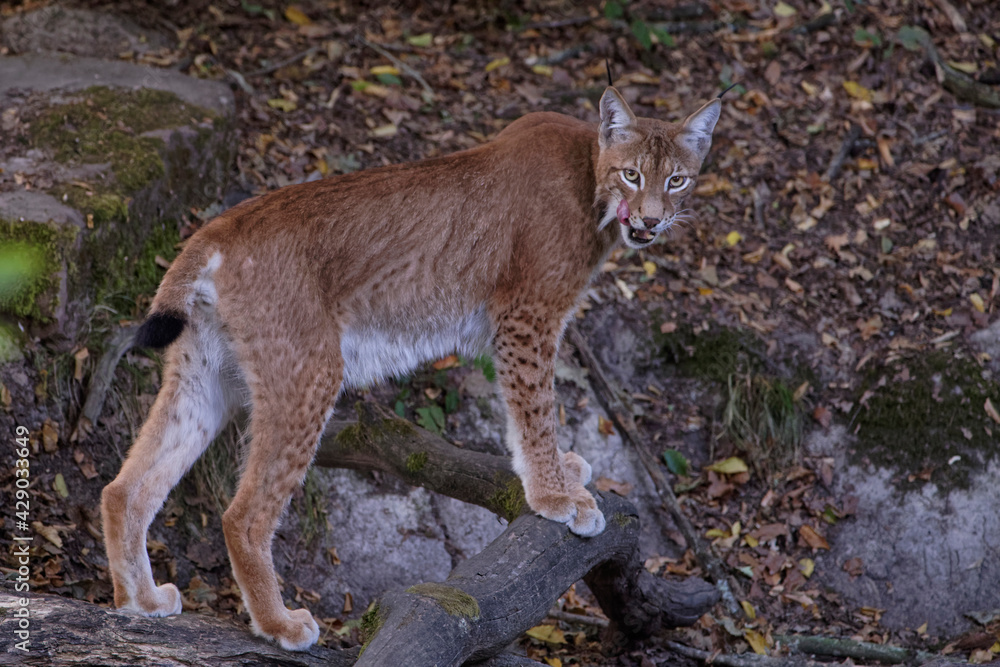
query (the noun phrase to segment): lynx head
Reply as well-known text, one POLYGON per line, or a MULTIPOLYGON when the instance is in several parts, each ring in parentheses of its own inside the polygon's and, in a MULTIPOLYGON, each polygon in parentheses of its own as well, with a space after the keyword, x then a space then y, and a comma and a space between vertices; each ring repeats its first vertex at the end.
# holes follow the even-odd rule
POLYGON ((650 245, 659 233, 671 227, 681 212, 681 203, 694 188, 696 178, 711 145, 712 133, 720 114, 721 102, 715 98, 679 124, 636 117, 617 90, 609 85, 600 102, 600 115, 597 202, 607 208, 601 223, 602 228, 616 219, 621 223, 622 238, 627 246, 638 249, 650 245))

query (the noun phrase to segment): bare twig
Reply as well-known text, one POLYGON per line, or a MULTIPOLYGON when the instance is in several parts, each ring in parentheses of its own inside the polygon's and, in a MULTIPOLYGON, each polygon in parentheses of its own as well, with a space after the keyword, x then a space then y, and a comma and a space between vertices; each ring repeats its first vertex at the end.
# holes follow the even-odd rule
MULTIPOLYGON (((744 654, 724 654, 705 651, 672 641, 664 642, 668 648, 679 655, 714 665, 722 665, 726 667, 812 667, 824 664, 809 660, 804 660, 800 658, 772 657, 750 653, 744 654)), ((661 663, 666 665, 671 663, 661 663)))
POLYGON ((861 127, 851 122, 850 128, 840 147, 838 152, 831 161, 826 173, 826 178, 828 182, 832 182, 839 174, 845 161, 861 134, 861 127))
POLYGON ((610 621, 604 618, 579 614, 570 613, 556 609, 552 609, 547 613, 547 617, 566 622, 605 628, 609 626, 610 621))
MULTIPOLYGON (((933 660, 942 660, 941 656, 921 651, 886 645, 841 638, 816 636, 776 635, 775 640, 794 651, 806 654, 837 658, 850 658, 855 660, 876 661, 886 664, 898 664, 906 662, 921 664, 933 660)), ((965 664, 964 661, 956 661, 955 664, 965 664)))
POLYGON ((402 72, 408 75, 419 83, 427 95, 433 98, 435 94, 431 87, 415 69, 405 63, 381 46, 372 42, 364 37, 358 37, 359 42, 372 49, 390 61, 402 72))
POLYGON ((282 68, 297 62, 315 53, 319 50, 319 46, 313 46, 308 49, 276 63, 268 67, 263 68, 250 73, 246 74, 247 77, 253 77, 260 76, 272 73, 282 68))
POLYGON ((106 396, 112 382, 117 365, 122 356, 132 347, 135 334, 135 327, 123 327, 113 334, 93 373, 84 404, 76 426, 71 437, 71 442, 86 438, 91 432, 101 413, 106 396))
POLYGON ((589 345, 577 329, 572 325, 567 328, 567 339, 577 350, 584 364, 588 367, 599 399, 621 430, 624 438, 630 442, 650 476, 661 500, 662 507, 668 512, 697 558, 715 584, 730 613, 742 617, 741 608, 734 596, 721 561, 700 539, 690 521, 681 508, 671 486, 655 460, 647 452, 630 411, 625 407, 611 379, 607 377, 589 345))

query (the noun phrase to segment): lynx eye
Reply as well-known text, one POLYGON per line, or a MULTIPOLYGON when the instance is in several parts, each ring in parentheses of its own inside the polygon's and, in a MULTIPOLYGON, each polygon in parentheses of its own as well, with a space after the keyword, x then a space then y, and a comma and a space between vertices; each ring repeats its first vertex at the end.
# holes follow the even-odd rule
POLYGON ((622 172, 625 179, 630 182, 635 183, 639 181, 639 173, 636 169, 626 168, 622 172))
POLYGON ((669 187, 672 189, 678 189, 684 186, 687 182, 688 178, 684 176, 674 175, 669 180, 669 187))

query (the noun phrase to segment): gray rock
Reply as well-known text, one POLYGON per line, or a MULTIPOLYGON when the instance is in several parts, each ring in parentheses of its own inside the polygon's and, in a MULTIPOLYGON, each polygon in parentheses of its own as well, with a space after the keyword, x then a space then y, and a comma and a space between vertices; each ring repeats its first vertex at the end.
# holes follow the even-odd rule
POLYGON ((158 32, 142 28, 123 17, 92 11, 68 8, 54 5, 16 15, 0 22, 0 46, 6 47, 15 54, 56 52, 113 59, 126 52, 145 53, 167 45, 167 40, 158 32))
POLYGON ((851 438, 842 427, 832 427, 828 435, 814 434, 807 445, 810 453, 838 458, 835 492, 858 497, 858 512, 832 529, 831 551, 815 557, 820 581, 842 594, 849 606, 867 606, 886 610, 880 623, 891 629, 916 628, 926 622, 931 634, 956 634, 968 626, 963 614, 1000 607, 1000 518, 995 509, 1000 506, 1000 464, 992 463, 973 477, 969 488, 944 491, 929 481, 914 491, 902 492, 889 480, 898 472, 845 464, 844 453, 851 438), (844 569, 844 562, 859 557, 864 572, 853 578, 844 569))

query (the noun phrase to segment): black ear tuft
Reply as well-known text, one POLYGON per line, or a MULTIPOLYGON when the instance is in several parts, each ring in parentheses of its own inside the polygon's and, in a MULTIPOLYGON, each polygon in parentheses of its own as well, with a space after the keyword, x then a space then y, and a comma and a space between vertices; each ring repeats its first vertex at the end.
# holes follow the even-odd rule
POLYGON ((611 68, 610 64, 610 60, 606 57, 606 66, 608 81, 608 86, 611 87, 613 86, 613 80, 611 68))
POLYGON ((184 316, 174 312, 153 312, 136 332, 134 342, 135 346, 145 348, 162 348, 167 346, 179 337, 186 323, 184 316))

